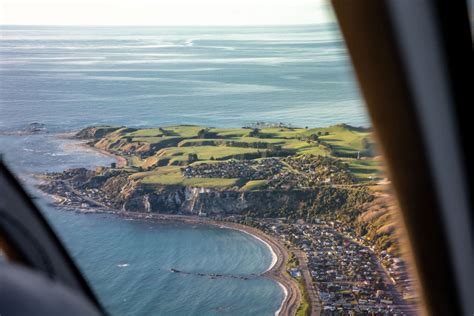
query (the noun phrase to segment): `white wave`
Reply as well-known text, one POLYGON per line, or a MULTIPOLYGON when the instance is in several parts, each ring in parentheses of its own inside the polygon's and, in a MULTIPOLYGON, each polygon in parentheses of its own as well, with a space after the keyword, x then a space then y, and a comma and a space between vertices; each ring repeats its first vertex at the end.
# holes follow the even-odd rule
POLYGON ((38 61, 36 60, 42 61, 46 61, 51 60, 56 61, 56 60, 60 61, 65 60, 103 60, 107 58, 103 56, 84 56, 82 57, 15 57, 3 58, 3 60, 9 60, 13 61, 17 60, 21 60, 21 61, 25 60, 38 61))
MULTIPOLYGON (((278 259, 276 254, 275 254, 274 250, 266 241, 259 237, 244 230, 238 229, 236 229, 251 236, 263 243, 265 244, 270 251, 272 256, 272 260, 270 266, 262 273, 264 273, 272 269, 277 262, 278 259)), ((282 289, 284 293, 284 296, 282 301, 278 309, 275 313, 275 316, 278 316, 281 312, 284 304, 288 295, 288 291, 287 290, 280 282, 276 281, 278 284, 282 289)))
POLYGON ((285 91, 289 89, 272 86, 266 85, 238 84, 221 84, 223 83, 210 87, 201 87, 193 88, 194 95, 205 96, 230 95, 228 94, 243 94, 260 93, 264 93, 285 91))
POLYGON ((236 47, 226 46, 218 46, 202 45, 195 45, 201 48, 217 49, 229 51, 233 51, 237 49, 236 47))
POLYGON ((159 59, 141 59, 131 60, 111 61, 112 63, 117 64, 166 64, 170 63, 177 64, 185 64, 187 63, 200 64, 204 63, 209 64, 228 64, 232 63, 237 64, 253 64, 272 65, 276 65, 286 63, 310 62, 314 62, 316 60, 313 58, 285 57, 236 57, 232 58, 181 58, 159 59))
MULTIPOLYGON (((110 73, 114 73, 141 72, 148 71, 141 68, 127 68, 113 69, 91 68, 63 69, 48 69, 26 68, 22 68, 22 71, 35 72, 41 73, 45 72, 50 73, 82 73, 93 72, 110 73)), ((177 68, 155 69, 149 69, 150 72, 158 73, 179 72, 207 72, 220 70, 223 68, 213 67, 200 67, 198 68, 177 68)))
POLYGON ((117 267, 121 267, 120 268, 124 267, 128 267, 130 265, 127 263, 123 263, 121 264, 117 264, 117 267))
POLYGON ((275 311, 275 316, 278 316, 281 312, 284 304, 288 295, 288 290, 279 282, 277 282, 278 284, 282 289, 284 293, 284 296, 280 306, 276 312, 275 311))
POLYGON ((265 273, 272 269, 275 264, 276 264, 278 259, 276 253, 275 253, 273 248, 264 240, 258 236, 246 231, 245 230, 231 227, 231 229, 234 229, 244 233, 251 236, 256 239, 263 243, 269 250, 271 254, 272 258, 271 262, 269 266, 263 273, 265 273))
MULTIPOLYGON (((255 84, 241 84, 227 83, 216 81, 201 80, 181 79, 164 78, 158 77, 139 77, 117 76, 90 76, 79 73, 77 73, 62 77, 69 80, 81 80, 85 79, 89 80, 110 81, 131 81, 154 82, 166 82, 184 84, 190 85, 186 94, 178 94, 164 95, 166 96, 209 96, 233 94, 256 93, 262 93, 284 91, 288 89, 275 86, 255 84)), ((53 76, 47 75, 42 75, 43 78, 50 78, 53 76)), ((165 97, 162 95, 157 95, 153 97, 165 97)))
MULTIPOLYGON (((334 61, 342 59, 347 57, 340 55, 328 55, 330 54, 320 55, 315 54, 311 56, 279 57, 246 57, 224 58, 159 58, 153 59, 145 58, 141 59, 119 60, 110 60, 106 58, 100 59, 95 59, 87 60, 87 58, 77 58, 78 60, 71 59, 57 60, 42 60, 42 64, 61 65, 118 65, 140 65, 163 64, 176 64, 180 65, 185 64, 209 64, 224 65, 233 64, 278 65, 292 63, 296 63, 334 61)), ((0 63, 4 64, 29 63, 34 61, 34 59, 11 59, 2 59, 0 63)))

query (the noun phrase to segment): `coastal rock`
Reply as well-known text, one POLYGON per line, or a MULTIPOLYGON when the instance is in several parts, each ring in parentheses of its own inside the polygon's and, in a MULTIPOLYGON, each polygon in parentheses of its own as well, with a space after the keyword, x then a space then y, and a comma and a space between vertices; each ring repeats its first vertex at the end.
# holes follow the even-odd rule
MULTIPOLYGON (((344 190, 342 191, 328 195, 326 189, 281 191, 232 191, 230 190, 222 191, 198 188, 180 187, 170 187, 162 186, 159 190, 149 193, 149 199, 152 212, 172 212, 196 214, 203 212, 210 214, 258 214, 265 212, 272 216, 276 216, 285 215, 291 213, 297 214, 301 210, 320 207, 327 203, 334 207, 341 208, 345 200, 344 190), (341 204, 337 203, 340 199, 341 204)), ((140 205, 136 211, 140 211, 144 208, 140 205)), ((144 193, 138 193, 139 197, 144 193)))
POLYGON ((122 127, 106 126, 95 126, 91 127, 88 127, 83 129, 76 134, 75 137, 81 139, 96 139, 104 137, 104 136, 121 128, 122 127))
POLYGON ((25 132, 33 134, 44 132, 46 131, 46 127, 45 124, 36 122, 35 122, 28 124, 29 125, 25 128, 25 132))
POLYGON ((49 176, 52 181, 41 189, 55 194, 67 196, 71 188, 80 199, 81 195, 88 202, 92 201, 99 205, 103 205, 118 210, 129 212, 148 212, 174 214, 239 214, 252 216, 305 218, 308 214, 322 213, 351 208, 371 198, 365 191, 330 187, 316 187, 311 189, 301 190, 242 191, 231 189, 215 189, 189 186, 173 185, 144 184, 132 178, 126 171, 110 170, 93 171, 82 168, 66 170, 62 173, 49 176))

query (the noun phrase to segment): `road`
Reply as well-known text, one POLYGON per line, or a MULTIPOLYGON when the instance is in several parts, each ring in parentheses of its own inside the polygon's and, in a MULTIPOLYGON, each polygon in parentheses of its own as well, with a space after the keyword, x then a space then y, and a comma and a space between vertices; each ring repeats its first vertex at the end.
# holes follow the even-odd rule
POLYGON ((290 250, 294 253, 298 260, 306 291, 308 294, 308 300, 311 307, 311 311, 310 315, 314 315, 319 316, 321 313, 321 303, 319 299, 319 293, 317 289, 313 284, 313 279, 307 264, 308 260, 305 252, 297 248, 293 248, 290 250))

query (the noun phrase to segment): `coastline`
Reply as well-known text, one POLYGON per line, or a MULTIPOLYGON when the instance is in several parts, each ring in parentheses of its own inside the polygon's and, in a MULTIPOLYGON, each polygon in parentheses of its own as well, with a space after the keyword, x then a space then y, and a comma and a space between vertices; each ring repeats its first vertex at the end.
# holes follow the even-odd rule
MULTIPOLYGON (((107 208, 99 208, 93 207, 85 209, 77 207, 68 207, 78 213, 89 214, 93 213, 100 214, 108 214, 128 219, 165 223, 181 223, 203 225, 210 225, 222 228, 236 230, 249 235, 266 245, 270 251, 272 256, 272 261, 269 267, 259 275, 273 280, 281 287, 284 294, 284 297, 279 307, 275 313, 275 316, 295 316, 301 301, 301 294, 298 286, 286 271, 286 263, 288 259, 288 252, 284 245, 277 239, 253 227, 231 222, 221 221, 190 215, 158 214, 125 212, 107 208)), ((63 197, 39 191, 52 199, 52 203, 57 205, 62 202, 63 197)))
MULTIPOLYGON (((76 211, 84 214, 93 213, 103 213, 131 219, 162 222, 179 222, 191 224, 205 224, 230 229, 237 230, 253 237, 267 246, 272 256, 272 261, 270 265, 261 275, 275 281, 283 289, 284 297, 275 315, 280 316, 295 316, 301 301, 301 294, 298 286, 286 271, 286 263, 288 259, 288 252, 284 245, 278 240, 253 227, 231 222, 219 221, 191 215, 183 215, 139 213, 125 212, 103 206, 97 202, 98 207, 83 208, 77 207, 73 207, 76 211)), ((90 145, 87 140, 83 140, 74 138, 75 133, 63 133, 56 136, 76 141, 74 145, 78 146, 85 151, 94 151, 101 154, 116 159, 118 167, 124 167, 128 165, 127 159, 109 152, 90 145)), ((53 199, 53 204, 59 205, 64 198, 61 196, 47 193, 39 191, 53 199)))
POLYGON ((117 167, 122 168, 128 166, 128 161, 126 158, 98 148, 94 146, 89 145, 88 142, 92 140, 75 138, 77 131, 74 132, 69 132, 56 134, 55 136, 59 138, 71 140, 75 142, 74 144, 68 144, 68 146, 76 146, 80 147, 83 151, 91 151, 102 154, 102 155, 116 159, 117 167))
POLYGON ((90 150, 97 152, 101 154, 115 159, 117 164, 117 168, 122 168, 127 166, 128 164, 128 162, 126 158, 116 155, 104 150, 97 148, 93 146, 88 145, 87 142, 81 142, 83 143, 79 143, 78 145, 87 149, 90 150))
POLYGON ((115 212, 110 213, 127 218, 131 218, 141 220, 148 220, 160 222, 178 222, 190 224, 198 224, 211 225, 239 231, 246 234, 250 235, 266 245, 269 249, 272 255, 272 262, 268 269, 260 274, 263 276, 273 280, 282 288, 284 295, 282 302, 275 315, 282 316, 290 316, 295 315, 299 307, 301 300, 301 294, 297 284, 289 275, 286 271, 286 264, 288 257, 288 252, 285 247, 279 240, 264 233, 256 228, 232 222, 218 221, 190 215, 153 214, 143 213, 115 212))
MULTIPOLYGON (((253 237, 261 242, 270 250, 272 258, 272 260, 268 268, 263 273, 263 274, 271 270, 273 267, 277 262, 278 258, 273 248, 265 241, 259 237, 248 232, 242 229, 236 229, 238 230, 253 237)), ((226 227, 224 226, 220 225, 222 226, 220 227, 226 227)))
POLYGON ((274 238, 255 228, 236 223, 216 221, 212 220, 205 220, 201 222, 225 227, 231 229, 237 230, 250 235, 262 242, 270 249, 273 258, 272 263, 270 266, 262 275, 276 281, 283 290, 284 294, 284 298, 279 308, 275 313, 275 315, 283 316, 290 315, 295 315, 300 304, 301 298, 301 294, 297 285, 293 279, 289 275, 286 271, 286 264, 288 257, 288 252, 282 243, 275 238, 274 238))

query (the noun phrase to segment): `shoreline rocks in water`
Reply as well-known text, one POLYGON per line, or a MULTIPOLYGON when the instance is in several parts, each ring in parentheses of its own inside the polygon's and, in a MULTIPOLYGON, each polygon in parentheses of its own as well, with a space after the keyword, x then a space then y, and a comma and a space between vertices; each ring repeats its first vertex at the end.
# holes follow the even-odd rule
POLYGON ((45 124, 36 122, 31 122, 33 123, 30 123, 18 130, 10 131, 12 130, 6 131, 0 131, 0 135, 9 136, 23 136, 41 134, 48 133, 48 131, 45 124))

